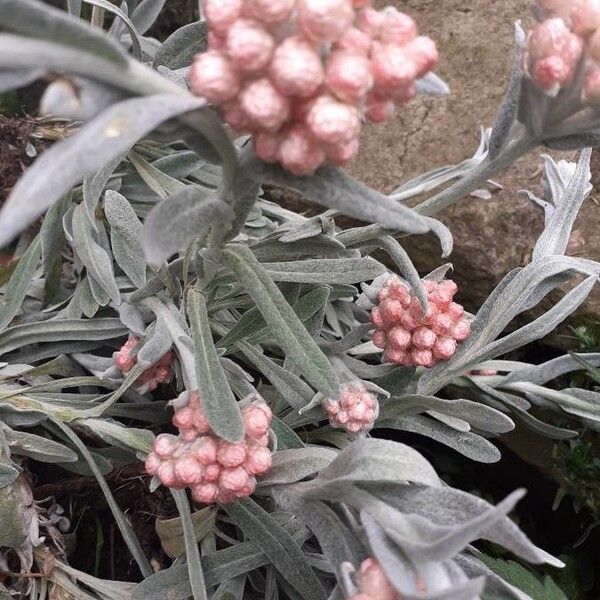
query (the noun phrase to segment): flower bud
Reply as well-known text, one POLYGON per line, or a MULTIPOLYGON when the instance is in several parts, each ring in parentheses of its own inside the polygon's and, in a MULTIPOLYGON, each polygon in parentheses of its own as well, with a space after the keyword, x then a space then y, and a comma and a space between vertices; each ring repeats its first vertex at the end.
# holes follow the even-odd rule
POLYGON ((370 36, 359 29, 352 27, 339 39, 333 44, 333 51, 339 51, 348 52, 364 56, 369 56, 372 41, 370 36))
POLYGON ((235 467, 243 464, 247 456, 247 447, 245 442, 236 443, 226 442, 221 442, 217 454, 217 461, 223 466, 228 468, 235 467))
POLYGON ((197 502, 201 504, 211 504, 216 501, 219 493, 219 487, 214 483, 201 483, 193 486, 191 490, 192 498, 197 502))
POLYGON ((367 558, 361 565, 359 573, 359 582, 361 591, 366 595, 378 600, 397 600, 397 595, 382 567, 376 559, 372 558, 367 558))
POLYGON ((351 2, 347 0, 298 0, 297 5, 299 26, 305 35, 310 39, 316 42, 331 42, 340 38, 351 25, 354 18, 354 13, 351 2))
POLYGON ((447 337, 438 337, 435 343, 432 348, 433 355, 436 359, 441 360, 447 360, 454 355, 457 346, 456 342, 453 338, 447 337))
POLYGON ((204 435, 193 443, 190 449, 190 454, 203 465, 207 466, 213 463, 217 460, 218 445, 214 438, 210 436, 204 435))
POLYGON ((187 486, 193 485, 199 483, 202 479, 202 474, 203 474, 201 465, 193 458, 189 456, 186 456, 175 461, 175 473, 180 482, 187 486))
POLYGON ((267 131, 277 131, 288 117, 290 108, 289 102, 273 85, 269 79, 265 78, 261 78, 250 83, 243 89, 240 95, 240 104, 243 110, 253 123, 267 131))
POLYGON ((391 44, 399 46, 403 46, 415 39, 417 32, 417 26, 414 20, 409 16, 399 11, 394 7, 388 5, 382 12, 384 18, 379 30, 379 40, 386 44, 391 44))
POLYGON ((243 0, 204 0, 203 4, 205 17, 210 29, 222 35, 226 33, 230 26, 241 16, 243 0))
POLYGON ((431 349, 434 345, 436 343, 437 337, 436 333, 433 330, 426 327, 420 327, 413 331, 412 336, 412 342, 415 347, 419 349, 431 349))
POLYGON ((262 160, 269 163, 276 162, 278 156, 281 139, 280 135, 261 132, 254 137, 253 144, 256 155, 262 160))
POLYGON ((209 102, 222 103, 233 99, 238 93, 240 86, 240 80, 232 65, 222 52, 215 50, 210 50, 196 56, 192 65, 189 77, 190 88, 194 94, 205 97, 209 102))
POLYGON ((275 41, 269 32, 258 23, 249 19, 239 19, 229 29, 226 40, 226 47, 227 53, 235 68, 240 72, 247 74, 259 72, 267 66, 271 59, 275 45, 275 41))
POLYGON ((148 474, 152 475, 156 475, 160 466, 162 463, 161 459, 155 452, 151 452, 148 456, 145 462, 145 469, 148 474))
POLYGON ((462 319, 457 322, 452 331, 452 337, 457 341, 464 341, 469 337, 470 333, 470 323, 463 319, 462 319))
POLYGON ((176 436, 168 434, 159 434, 155 440, 153 450, 161 459, 171 458, 179 446, 179 442, 176 436))
POLYGON ((373 74, 375 82, 375 86, 378 93, 389 95, 400 90, 404 90, 413 83, 418 73, 417 66, 404 48, 392 45, 374 44, 372 55, 373 74))
POLYGON ((254 18, 270 25, 280 23, 286 20, 290 15, 294 7, 295 0, 245 0, 243 12, 249 17, 254 18))
POLYGON ((288 130, 283 137, 279 150, 279 160, 285 169, 295 175, 299 176, 310 175, 325 162, 325 154, 322 148, 313 137, 306 127, 299 125, 295 125, 288 130))
POLYGON ((240 466, 229 468, 222 469, 219 480, 219 485, 222 490, 233 492, 238 492, 246 485, 248 476, 244 468, 240 466))
POLYGON ((355 103, 366 95, 373 85, 373 77, 371 71, 371 64, 367 57, 348 52, 340 51, 333 51, 329 58, 326 69, 326 84, 329 90, 339 99, 345 102, 351 103, 355 103))
POLYGON ((173 461, 168 460, 164 462, 159 466, 157 474, 162 484, 166 487, 177 488, 179 484, 175 471, 175 467, 173 461))
POLYGON ((251 475, 261 475, 267 472, 271 468, 272 460, 272 454, 269 449, 259 446, 255 446, 250 449, 245 465, 246 471, 251 475))
POLYGON ((262 436, 267 433, 270 427, 272 418, 272 413, 269 407, 263 402, 253 402, 245 407, 242 414, 246 435, 252 438, 257 438, 262 436))

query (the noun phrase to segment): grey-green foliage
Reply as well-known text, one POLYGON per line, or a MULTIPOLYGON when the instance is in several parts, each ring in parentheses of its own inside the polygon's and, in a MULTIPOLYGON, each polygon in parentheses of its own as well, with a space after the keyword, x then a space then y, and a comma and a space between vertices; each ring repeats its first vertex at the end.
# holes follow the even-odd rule
MULTIPOLYGON (((399 235, 432 232, 439 237, 443 257, 452 251, 452 236, 445 226, 428 215, 482 178, 519 146, 511 138, 523 81, 516 74, 491 137, 486 134, 474 159, 421 176, 387 197, 329 166, 301 179, 258 160, 243 139, 234 143, 214 112, 182 86, 181 75, 205 42, 204 22, 188 24, 161 44, 147 35, 165 0, 125 1, 118 7, 99 0, 89 2, 117 15, 108 36, 80 20, 81 2, 69 0, 68 14, 35 0, 0 0, 0 89, 17 88, 49 72, 61 72, 45 93, 42 108, 86 123, 42 155, 18 182, 0 213, 0 244, 18 239, 18 263, 3 275, 0 341, 0 512, 10 518, 12 538, 5 544, 20 549, 25 535, 17 494, 25 459, 55 463, 72 472, 95 476, 144 580, 137 584, 103 581, 58 562, 47 578, 60 591, 87 599, 210 598, 341 598, 357 592, 354 571, 367 556, 376 556, 401 597, 411 600, 498 598, 528 600, 509 573, 494 574, 469 544, 481 537, 502 545, 525 561, 557 565, 558 561, 533 545, 507 516, 523 493, 517 490, 496 506, 445 485, 432 466, 414 447, 365 437, 353 441, 327 424, 320 401, 338 395, 341 383, 360 379, 382 403, 376 426, 425 435, 473 460, 492 463, 501 457, 493 438, 523 424, 543 435, 564 440, 577 432, 544 423, 529 411, 533 404, 567 413, 589 426, 600 428, 599 393, 575 388, 556 390, 547 383, 582 366, 600 364, 597 354, 563 357, 538 366, 502 360, 501 355, 545 335, 581 304, 595 284, 600 266, 591 260, 563 256, 575 217, 589 190, 589 153, 583 153, 577 166, 546 158, 545 198, 529 197, 545 210, 545 227, 529 264, 508 274, 475 315, 471 335, 452 359, 426 371, 384 365, 370 339, 369 311, 389 271, 376 254, 382 249, 425 307, 427 294, 399 235), (165 551, 185 552, 187 560, 155 573, 106 480, 116 454, 125 462, 147 456, 155 435, 170 420, 170 409, 135 383, 144 370, 155 365, 171 349, 175 356, 175 375, 167 391, 184 403, 190 391, 200 390, 213 432, 234 443, 243 437, 242 405, 261 394, 274 412, 272 427, 273 467, 259 482, 254 497, 217 510, 198 532, 185 493, 174 492, 182 521, 165 551), (328 210, 309 219, 267 200, 262 185, 284 186, 328 210), (575 275, 587 277, 532 322, 505 334, 511 323, 575 275), (125 375, 115 367, 111 354, 135 333, 137 365, 125 375), (398 202, 458 177, 462 180, 415 211, 398 202), (341 232, 335 220, 340 213, 368 223, 341 232), (37 238, 26 227, 43 218, 37 238), (477 375, 478 369, 495 369, 497 375, 477 375)), ((443 81, 429 77, 418 88, 443 93, 443 81)), ((440 281, 450 270, 446 264, 426 277, 440 281)))

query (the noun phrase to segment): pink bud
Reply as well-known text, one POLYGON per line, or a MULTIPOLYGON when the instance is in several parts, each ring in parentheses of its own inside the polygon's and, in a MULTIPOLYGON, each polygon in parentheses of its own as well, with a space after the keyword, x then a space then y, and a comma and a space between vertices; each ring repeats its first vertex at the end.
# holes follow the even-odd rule
POLYGON ((191 455, 203 465, 209 465, 213 463, 217 460, 218 445, 213 437, 205 435, 194 442, 191 447, 190 451, 191 455))
POLYGON ((440 313, 431 319, 431 327, 435 333, 439 335, 443 335, 448 334, 453 331, 454 326, 454 322, 452 318, 449 314, 445 313, 440 313))
POLYGON ((317 42, 331 42, 340 38, 350 27, 354 18, 354 12, 350 0, 298 0, 297 5, 299 26, 307 37, 317 42))
POLYGON ((569 0, 566 10, 558 12, 558 15, 563 17, 571 24, 571 28, 576 35, 586 36, 597 30, 600 26, 600 0, 569 0))
POLYGON ((178 479, 187 486, 193 485, 199 483, 202 479, 202 468, 198 461, 191 457, 187 456, 179 459, 175 463, 175 472, 178 479))
POLYGON ((326 84, 331 92, 342 101, 350 103, 355 103, 360 99, 366 95, 373 85, 373 79, 370 62, 367 57, 349 52, 339 51, 335 51, 331 53, 327 63, 326 72, 326 84))
POLYGON ((238 102, 234 100, 221 107, 221 112, 225 121, 235 130, 239 132, 245 131, 250 129, 251 125, 250 121, 238 102))
POLYGON ((273 85, 269 79, 265 78, 261 78, 250 83, 244 88, 240 94, 240 103, 242 108, 248 117, 258 126, 268 131, 274 131, 278 130, 288 117, 290 108, 289 102, 273 85))
POLYGON ((279 160, 284 167, 293 174, 299 176, 310 175, 325 162, 325 152, 313 137, 306 127, 299 125, 295 125, 288 130, 284 136, 279 149, 279 160))
POLYGON ((376 43, 373 47, 372 56, 372 65, 376 88, 378 92, 390 94, 399 89, 404 89, 408 86, 413 83, 417 75, 417 67, 405 50, 401 47, 390 45, 385 45, 376 43))
POLYGON ((136 363, 136 359, 126 354, 125 355, 122 351, 114 354, 114 361, 115 365, 122 373, 126 374, 134 367, 136 363))
POLYGON ((173 461, 165 461, 159 466, 157 474, 162 484, 167 487, 174 488, 179 484, 175 471, 175 467, 173 461))
POLYGON ((307 123, 308 127, 314 136, 320 140, 328 144, 336 144, 348 142, 358 137, 361 127, 360 121, 357 109, 353 106, 340 102, 329 96, 321 96, 315 102, 311 108, 307 117, 307 123))
POLYGON ((251 448, 245 464, 245 468, 248 473, 252 475, 261 475, 267 472, 271 468, 272 460, 272 453, 266 448, 258 446, 251 448))
POLYGON ((412 312, 404 312, 400 318, 400 323, 405 330, 411 331, 419 326, 420 322, 412 312))
POLYGON ((168 434, 161 434, 156 437, 153 450, 161 459, 167 459, 173 456, 173 454, 179 446, 179 442, 176 436, 168 434))
POLYGON ((420 327, 413 331, 412 336, 412 341, 415 347, 419 349, 431 349, 434 345, 437 339, 437 335, 433 330, 426 327, 420 327))
POLYGON ((460 341, 464 341, 469 337, 470 333, 470 324, 466 319, 462 319, 457 322, 452 330, 452 336, 455 340, 460 341))
POLYGON ((275 24, 286 20, 290 15, 296 0, 245 0, 243 11, 247 16, 269 24, 275 24))
POLYGON ((208 482, 217 482, 220 476, 221 468, 218 463, 214 463, 206 466, 204 470, 204 480, 208 482))
POLYGON ((384 353, 384 357, 385 361, 390 363, 397 364, 405 364, 405 360, 407 355, 406 351, 402 350, 398 350, 392 347, 387 347, 384 353))
POLYGON ((464 314, 464 310, 463 306, 452 301, 447 307, 446 312, 454 319, 458 319, 464 314))
POLYGON ((411 353, 412 360, 414 361, 415 365, 429 368, 429 367, 433 366, 435 362, 433 356, 432 351, 428 350, 414 349, 411 353))
POLYGON ((372 338, 373 344, 377 347, 383 349, 386 347, 387 341, 387 337, 386 332, 378 330, 380 331, 375 331, 372 338))
POLYGON ((193 425, 196 430, 199 434, 206 434, 211 432, 211 428, 201 406, 199 406, 193 410, 193 425))
POLYGON ((391 346, 396 350, 402 350, 406 349, 409 345, 411 341, 411 334, 406 330, 401 327, 394 327, 389 331, 388 335, 388 339, 391 346))
POLYGON ((204 11, 207 22, 210 28, 221 35, 225 34, 228 28, 241 16, 242 8, 242 0, 204 0, 204 11))
POLYGON ((260 437, 267 433, 271 425, 272 413, 269 407, 263 402, 254 402, 246 406, 243 411, 243 421, 246 435, 252 438, 260 437))
POLYGON ((412 41, 417 36, 417 26, 414 20, 409 16, 399 11, 395 7, 389 6, 382 11, 384 19, 381 27, 379 31, 379 38, 383 43, 403 46, 412 41))
POLYGON ((333 48, 334 51, 341 51, 353 53, 365 56, 368 56, 371 48, 371 37, 359 29, 353 27, 348 30, 341 38, 334 43, 333 48))
POLYGON ((152 475, 156 475, 160 466, 162 462, 159 456, 155 453, 151 452, 148 456, 145 462, 145 469, 148 474, 152 475))
POLYGON ((220 464, 225 467, 237 467, 245 462, 247 455, 247 447, 245 442, 237 443, 221 442, 217 454, 217 459, 220 464))
POLYGON ((344 410, 349 410, 356 406, 359 402, 359 398, 357 394, 349 390, 345 390, 340 397, 339 403, 344 410))
POLYGON ((422 77, 437 66, 439 61, 439 55, 435 43, 429 37, 419 36, 409 43, 405 48, 407 55, 416 66, 416 74, 417 78, 422 77))
POLYGON ((209 101, 215 103, 227 102, 236 96, 240 87, 239 77, 226 57, 222 52, 215 50, 210 50, 196 56, 192 65, 189 77, 190 90, 196 95, 205 97, 209 101))
POLYGON ((180 435, 182 440, 186 442, 192 442, 196 440, 198 436, 198 432, 193 428, 189 428, 191 429, 180 429, 180 435))
POLYGON ((158 384, 167 382, 170 380, 172 372, 170 367, 161 365, 161 366, 156 367, 155 372, 155 379, 158 384))
POLYGON ((313 46, 304 39, 298 36, 294 36, 283 40, 275 50, 269 72, 274 83, 282 93, 289 96, 308 97, 313 95, 324 80, 324 71, 320 56, 313 46))
POLYGON ((374 39, 379 39, 381 31, 385 24, 385 17, 382 11, 378 11, 370 7, 367 7, 359 12, 357 16, 357 23, 359 28, 370 37, 374 39))
POLYGON ((279 135, 260 132, 256 135, 253 140, 254 149, 257 156, 262 160, 269 163, 276 162, 278 155, 281 138, 279 135))
POLYGON ((386 328, 398 322, 404 314, 405 310, 400 301, 388 299, 380 303, 379 310, 386 328))
POLYGON ((256 478, 252 476, 248 476, 244 485, 235 495, 239 498, 243 497, 247 497, 253 494, 256 488, 256 478))
POLYGON ((207 50, 225 50, 225 38, 214 31, 209 30, 207 33, 207 50))
POLYGON ((362 402, 358 402, 349 412, 350 418, 356 421, 363 421, 367 417, 370 412, 366 406, 362 402))
POLYGON ((384 326, 384 321, 383 316, 379 307, 374 307, 371 312, 370 316, 370 320, 372 324, 376 327, 380 328, 384 326))
POLYGON ((348 163, 356 157, 358 153, 360 145, 358 138, 356 138, 347 142, 331 146, 326 146, 325 151, 330 162, 338 166, 342 166, 348 163))
POLYGON ((199 483, 201 484, 194 485, 191 490, 192 494, 192 498, 197 502, 201 504, 211 504, 215 502, 219 493, 219 489, 217 485, 213 483, 199 483))
POLYGON ((191 429, 194 425, 194 419, 195 411, 189 407, 185 407, 180 409, 175 412, 172 421, 174 426, 180 429, 191 429))
POLYGON ((340 403, 337 401, 333 399, 327 399, 324 405, 326 411, 330 416, 335 415, 341 410, 340 403))
POLYGON ((397 600, 397 595, 395 590, 392 586, 378 561, 373 558, 367 558, 361 565, 359 573, 359 581, 361 590, 365 595, 370 596, 375 600, 397 600))
POLYGON ((237 70, 243 73, 255 73, 265 68, 270 62, 275 45, 275 41, 269 32, 257 22, 249 19, 239 19, 229 29, 226 40, 226 47, 228 55, 237 70))
POLYGON ((381 123, 386 121, 393 115, 395 108, 394 103, 390 100, 383 100, 374 95, 371 95, 368 100, 365 115, 368 120, 374 123, 381 123))
POLYGON ((439 337, 433 347, 432 350, 434 358, 441 360, 447 360, 455 353, 456 349, 456 341, 449 337, 439 337))
POLYGON ((222 469, 219 480, 219 486, 226 491, 236 492, 242 489, 246 484, 247 474, 244 468, 240 466, 232 468, 222 469))

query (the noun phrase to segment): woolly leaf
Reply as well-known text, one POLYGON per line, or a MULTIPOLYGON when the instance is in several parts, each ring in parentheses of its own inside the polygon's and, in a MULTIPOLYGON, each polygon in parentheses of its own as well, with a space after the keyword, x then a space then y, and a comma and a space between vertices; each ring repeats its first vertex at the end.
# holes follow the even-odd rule
POLYGON ((190 65, 195 55, 206 50, 206 37, 207 29, 205 20, 188 24, 177 30, 166 39, 156 54, 154 62, 155 66, 162 65, 166 66, 172 69, 179 69, 190 65))

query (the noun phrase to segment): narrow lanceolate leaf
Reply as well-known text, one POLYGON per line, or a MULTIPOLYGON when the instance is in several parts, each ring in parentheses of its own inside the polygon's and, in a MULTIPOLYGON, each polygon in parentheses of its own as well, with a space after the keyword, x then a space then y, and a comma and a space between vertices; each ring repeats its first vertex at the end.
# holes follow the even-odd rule
POLYGON ((78 458, 77 454, 71 449, 60 443, 41 436, 21 431, 16 431, 8 428, 3 431, 6 439, 13 454, 18 455, 27 456, 39 461, 51 463, 64 462, 75 462, 78 458))
POLYGON ((0 0, 0 21, 2 28, 8 30, 34 37, 51 40, 58 40, 61 44, 70 46, 86 53, 90 53, 124 66, 127 60, 124 50, 116 43, 98 29, 78 19, 74 19, 61 10, 56 9, 36 0, 0 0))
POLYGON ((206 190, 197 186, 187 186, 180 192, 164 199, 149 214, 145 221, 142 237, 145 254, 150 263, 159 264, 176 252, 186 247, 193 241, 204 236, 212 225, 218 222, 222 223, 231 219, 233 215, 231 208, 213 194, 208 195, 206 190))
POLYGON ((331 167, 320 168, 312 177, 295 177, 281 168, 256 160, 248 163, 248 174, 262 181, 294 190, 313 202, 339 211, 343 214, 371 223, 379 223, 388 228, 408 233, 426 233, 430 228, 425 219, 409 208, 355 180, 338 169, 331 167))
POLYGON ((278 342, 291 360, 310 384, 329 397, 336 397, 339 389, 339 381, 330 363, 275 284, 255 258, 250 250, 244 247, 231 245, 224 252, 227 262, 256 304, 266 322, 269 324, 273 336, 278 342))
POLYGON ((284 579, 306 600, 324 600, 327 596, 301 548, 290 534, 268 513, 252 500, 248 498, 225 506, 225 509, 247 538, 257 543, 284 579))
POLYGON ((55 298, 60 286, 60 282, 62 262, 62 252, 65 241, 65 234, 62 222, 63 217, 71 203, 71 199, 67 196, 51 207, 44 219, 40 232, 42 260, 45 274, 44 289, 47 301, 51 301, 55 298))
POLYGON ((205 20, 188 24, 175 31, 163 44, 155 56, 155 66, 163 65, 172 69, 179 69, 190 65, 195 55, 205 50, 206 46, 206 37, 207 29, 205 20))
POLYGON ((161 123, 179 114, 201 108, 204 104, 204 100, 187 96, 176 96, 164 94, 142 98, 130 99, 113 106, 81 129, 74 135, 48 149, 26 172, 14 188, 0 212, 0 246, 4 246, 38 217, 52 204, 86 176, 95 173, 108 162, 127 151, 140 139, 161 123))
POLYGON ((6 287, 3 302, 0 306, 0 330, 5 329, 15 316, 19 313, 28 289, 40 259, 41 251, 41 243, 39 234, 31 243, 25 254, 21 257, 6 287))
MULTIPOLYGON (((93 229, 97 231, 96 216, 97 206, 103 191, 115 169, 120 164, 122 157, 118 156, 106 164, 96 173, 88 177, 84 178, 82 187, 83 197, 83 203, 93 229)), ((81 89, 79 93, 81 96, 81 89)), ((54 111, 52 114, 56 114, 54 111)))
POLYGON ((276 452, 273 456, 273 462, 271 470, 264 476, 260 478, 259 486, 279 485, 283 485, 296 482, 319 472, 330 464, 333 459, 337 456, 337 452, 333 449, 322 447, 306 447, 304 448, 284 450, 276 452))
POLYGON ((155 22, 164 6, 166 0, 142 0, 136 7, 132 14, 131 18, 137 31, 141 34, 145 34, 155 22))
POLYGON ((244 428, 240 409, 228 382, 214 345, 207 314, 205 300, 202 294, 192 289, 188 295, 188 314, 195 346, 196 370, 198 381, 199 391, 207 419, 216 435, 232 442, 240 442, 244 437, 244 428))
POLYGON ((138 288, 144 286, 146 282, 146 263, 142 246, 142 225, 131 205, 123 195, 109 189, 105 194, 104 205, 104 211, 111 228, 110 234, 113 254, 117 263, 125 273, 138 288))
POLYGON ((106 251, 98 244, 94 238, 89 221, 87 218, 83 207, 79 204, 76 208, 73 214, 73 234, 76 252, 87 270, 88 274, 106 293, 115 304, 120 304, 120 293, 115 278, 113 268, 112 261, 106 251))

